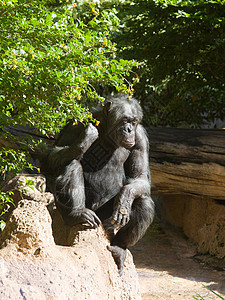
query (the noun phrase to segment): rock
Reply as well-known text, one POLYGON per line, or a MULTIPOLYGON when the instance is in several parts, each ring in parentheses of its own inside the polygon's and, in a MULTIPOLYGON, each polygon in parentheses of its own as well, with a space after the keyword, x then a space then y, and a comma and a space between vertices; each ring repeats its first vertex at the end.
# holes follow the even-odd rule
MULTIPOLYGON (((0 299, 90 299, 103 300, 108 299, 118 300, 125 299, 134 300, 141 299, 137 274, 135 268, 131 254, 128 252, 125 264, 124 273, 121 278, 110 252, 106 249, 109 243, 104 230, 101 226, 96 229, 83 231, 79 231, 79 227, 69 227, 64 225, 61 218, 53 204, 49 205, 52 218, 51 218, 45 202, 38 194, 39 201, 28 199, 18 199, 18 205, 9 218, 3 232, 0 236, 0 299)), ((44 196, 44 191, 36 190, 44 196)))
POLYGON ((7 185, 2 189, 4 192, 9 191, 13 191, 14 195, 12 196, 15 206, 22 199, 26 199, 41 202, 48 204, 54 201, 54 197, 51 193, 45 192, 46 186, 46 180, 44 176, 42 175, 33 175, 25 174, 27 175, 20 174, 9 181, 7 185))
POLYGON ((206 212, 206 219, 204 224, 199 230, 199 234, 198 249, 200 253, 208 253, 217 257, 218 258, 225 258, 225 205, 220 205, 213 201, 208 200, 208 204, 206 212))
POLYGON ((41 202, 37 202, 25 199, 18 202, 18 206, 13 212, 8 220, 5 228, 0 236, 0 244, 4 248, 0 251, 5 252, 4 257, 14 253, 18 256, 23 254, 27 256, 39 255, 47 257, 49 253, 51 253, 52 249, 55 245, 54 240, 52 235, 51 222, 51 218, 49 214, 45 204, 41 202))
MULTIPOLYGON (((46 184, 46 180, 44 176, 40 175, 26 175, 20 174, 9 181, 7 185, 2 188, 2 191, 5 192, 12 191, 13 193, 14 194, 10 197, 14 200, 13 201, 14 204, 11 204, 8 213, 4 214, 3 219, 5 222, 15 207, 17 207, 18 203, 21 199, 26 199, 45 203, 46 204, 52 203, 54 201, 54 197, 51 193, 45 192, 46 184)), ((1 214, 1 209, 0 212, 1 214)))
POLYGON ((171 224, 182 229, 186 236, 188 237, 197 244, 197 248, 199 252, 204 254, 208 253, 220 259, 225 259, 225 208, 224 201, 219 202, 214 200, 202 198, 196 198, 192 196, 176 195, 178 196, 165 196, 163 197, 161 213, 163 219, 168 221, 171 224))

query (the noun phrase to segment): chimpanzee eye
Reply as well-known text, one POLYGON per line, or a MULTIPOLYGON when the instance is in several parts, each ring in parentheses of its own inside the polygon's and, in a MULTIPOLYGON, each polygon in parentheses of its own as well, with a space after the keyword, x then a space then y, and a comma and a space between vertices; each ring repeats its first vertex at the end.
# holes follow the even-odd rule
POLYGON ((131 122, 134 124, 136 124, 138 121, 136 119, 131 122))
POLYGON ((128 120, 126 119, 124 119, 123 122, 125 124, 127 124, 128 120))

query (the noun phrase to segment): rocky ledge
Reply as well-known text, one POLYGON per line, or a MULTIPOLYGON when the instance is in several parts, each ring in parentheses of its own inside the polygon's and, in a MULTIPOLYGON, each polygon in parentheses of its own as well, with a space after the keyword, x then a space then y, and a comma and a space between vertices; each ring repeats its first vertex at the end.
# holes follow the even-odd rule
POLYGON ((104 300, 108 299, 119 300, 123 299, 136 300, 141 299, 137 274, 133 262, 132 256, 129 252, 125 263, 124 273, 120 278, 118 271, 111 254, 107 249, 109 242, 102 226, 93 230, 80 231, 78 227, 69 227, 64 225, 60 216, 55 208, 52 195, 45 192, 45 179, 41 176, 18 176, 11 181, 6 189, 13 189, 16 206, 8 218, 5 229, 0 236, 0 299, 7 299, 83 299, 91 299, 104 300), (32 182, 32 187, 26 186, 32 182))

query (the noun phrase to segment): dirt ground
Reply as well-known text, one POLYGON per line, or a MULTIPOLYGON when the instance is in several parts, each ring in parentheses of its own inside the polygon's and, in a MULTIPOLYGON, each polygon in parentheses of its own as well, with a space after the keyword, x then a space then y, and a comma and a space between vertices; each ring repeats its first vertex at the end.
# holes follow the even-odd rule
POLYGON ((207 287, 221 296, 225 298, 225 262, 219 262, 215 268, 203 262, 205 256, 197 256, 195 246, 186 239, 181 233, 166 229, 162 230, 156 222, 150 228, 147 233, 131 250, 138 273, 141 292, 143 300, 180 300, 193 299, 216 300, 221 299, 205 287, 207 287))

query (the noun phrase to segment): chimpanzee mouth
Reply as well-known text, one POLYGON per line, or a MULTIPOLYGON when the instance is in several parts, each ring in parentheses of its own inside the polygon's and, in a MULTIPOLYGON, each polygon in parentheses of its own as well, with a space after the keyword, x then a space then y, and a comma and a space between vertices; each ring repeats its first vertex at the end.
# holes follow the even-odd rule
POLYGON ((128 145, 128 142, 125 146, 125 148, 131 148, 136 144, 133 143, 129 143, 128 145))
POLYGON ((133 140, 127 140, 129 141, 125 141, 124 140, 123 145, 125 148, 130 148, 134 146, 135 145, 135 141, 133 140))

